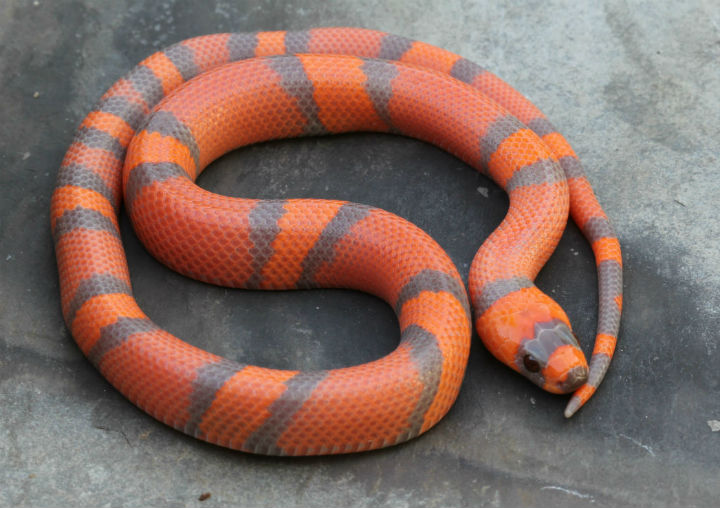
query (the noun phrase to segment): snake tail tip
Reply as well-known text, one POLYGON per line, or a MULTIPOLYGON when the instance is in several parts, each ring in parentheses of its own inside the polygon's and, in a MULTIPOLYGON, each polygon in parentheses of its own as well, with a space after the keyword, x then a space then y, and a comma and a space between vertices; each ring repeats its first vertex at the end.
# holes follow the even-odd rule
POLYGON ((574 395, 570 400, 564 411, 564 417, 569 419, 579 410, 582 405, 582 402, 580 398, 574 395))

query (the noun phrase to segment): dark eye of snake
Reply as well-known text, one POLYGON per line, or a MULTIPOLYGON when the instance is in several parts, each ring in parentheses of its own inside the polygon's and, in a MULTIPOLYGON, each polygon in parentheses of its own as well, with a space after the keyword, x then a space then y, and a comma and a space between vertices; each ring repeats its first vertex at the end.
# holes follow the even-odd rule
POLYGON ((532 355, 528 354, 524 356, 523 361, 525 368, 530 372, 535 373, 540 371, 540 364, 532 355))

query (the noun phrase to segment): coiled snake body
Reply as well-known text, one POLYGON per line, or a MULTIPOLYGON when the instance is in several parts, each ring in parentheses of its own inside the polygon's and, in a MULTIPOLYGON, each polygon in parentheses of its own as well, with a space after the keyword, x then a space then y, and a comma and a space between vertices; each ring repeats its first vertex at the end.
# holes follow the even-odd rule
POLYGON ((440 420, 457 398, 470 350, 471 314, 463 282, 447 255, 429 236, 408 222, 383 210, 342 201, 237 199, 211 194, 192 182, 211 161, 231 149, 269 139, 365 130, 400 133, 438 145, 489 176, 510 194, 508 215, 477 252, 468 278, 475 325, 484 343, 496 357, 550 392, 574 392, 566 411, 568 417, 590 398, 605 374, 616 343, 622 300, 620 247, 571 147, 535 106, 495 76, 463 58, 427 44, 367 29, 323 28, 306 31, 207 35, 183 41, 147 58, 112 86, 82 123, 62 163, 50 211, 66 322, 82 351, 128 399, 159 420, 199 439, 253 453, 300 455, 354 452, 392 445, 421 434, 440 420), (386 357, 355 367, 315 372, 284 371, 240 364, 195 348, 156 326, 132 298, 128 268, 117 223, 122 195, 137 233, 148 249, 165 264, 191 277, 232 287, 272 289, 348 287, 376 294, 396 309, 402 334, 398 348, 386 357), (554 249, 566 224, 568 209, 592 244, 598 267, 600 299, 598 333, 589 368, 562 309, 531 282, 554 249))

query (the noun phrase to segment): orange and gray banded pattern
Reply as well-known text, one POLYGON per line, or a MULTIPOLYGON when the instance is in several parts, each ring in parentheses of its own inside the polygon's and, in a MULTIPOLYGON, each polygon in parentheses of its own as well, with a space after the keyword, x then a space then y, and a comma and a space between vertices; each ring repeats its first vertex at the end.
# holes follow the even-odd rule
POLYGON ((494 356, 550 392, 574 393, 565 415, 571 415, 592 395, 606 372, 615 347, 622 301, 621 260, 618 242, 570 146, 534 106, 498 78, 462 57, 420 42, 366 29, 326 28, 306 31, 207 35, 183 41, 150 56, 112 86, 82 123, 63 161, 50 208, 65 320, 82 351, 112 384, 137 406, 170 426, 206 441, 253 453, 287 455, 346 453, 393 445, 425 432, 443 417, 457 398, 468 359, 472 318, 464 284, 448 256, 428 235, 398 216, 367 206, 340 201, 240 199, 211 194, 192 182, 209 163, 231 149, 270 139, 360 131, 394 132, 436 144, 492 178, 510 194, 510 210, 501 224, 480 248, 471 267, 469 286, 476 328, 494 356), (374 362, 341 369, 312 372, 275 370, 237 363, 193 347, 155 325, 138 306, 132 295, 127 263, 118 228, 119 207, 123 199, 139 238, 159 260, 189 277, 231 287, 263 289, 338 287, 359 289, 380 296, 396 310, 402 335, 396 351, 374 362), (597 259, 600 293, 599 331, 589 368, 563 310, 531 282, 556 247, 570 211, 592 245, 597 259))

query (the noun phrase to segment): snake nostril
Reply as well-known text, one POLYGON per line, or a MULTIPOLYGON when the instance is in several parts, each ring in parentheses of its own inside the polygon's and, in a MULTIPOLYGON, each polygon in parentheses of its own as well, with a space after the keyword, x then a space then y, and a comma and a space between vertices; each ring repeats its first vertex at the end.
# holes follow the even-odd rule
POLYGON ((564 388, 568 391, 573 391, 581 386, 587 382, 588 376, 588 370, 586 367, 578 366, 569 371, 566 379, 564 383, 563 382, 564 388))

